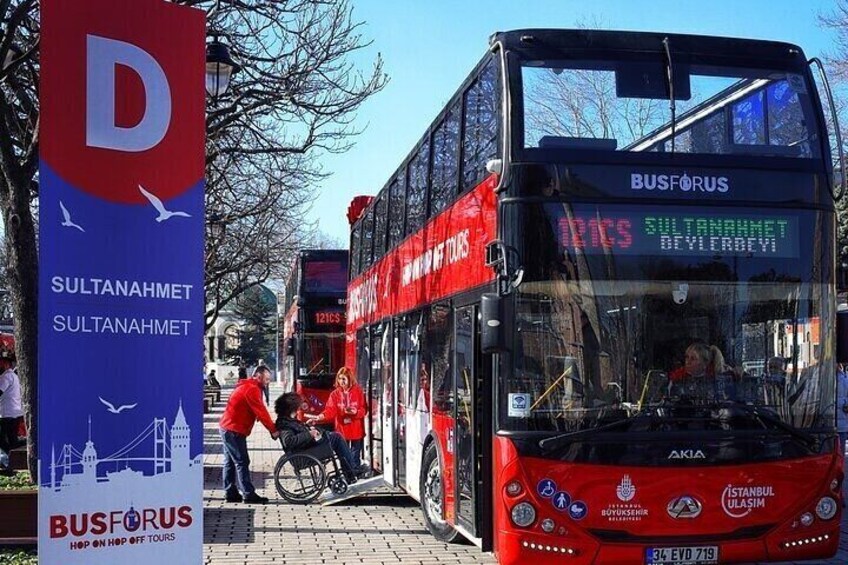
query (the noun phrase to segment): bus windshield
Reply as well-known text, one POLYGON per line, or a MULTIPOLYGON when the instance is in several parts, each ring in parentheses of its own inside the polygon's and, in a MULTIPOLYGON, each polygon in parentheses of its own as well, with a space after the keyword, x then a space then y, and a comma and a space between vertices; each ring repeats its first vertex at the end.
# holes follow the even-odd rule
POLYGON ((710 154, 763 155, 814 159, 820 155, 820 140, 815 126, 818 122, 812 102, 813 91, 804 75, 781 70, 736 68, 711 64, 702 57, 691 61, 684 55, 675 56, 670 67, 666 58, 655 54, 641 58, 631 53, 626 60, 531 60, 522 62, 523 120, 524 147, 528 149, 589 149, 611 151, 641 151, 710 154), (673 93, 675 113, 672 121, 670 93, 673 93))
POLYGON ((333 388, 336 372, 344 365, 344 334, 338 333, 320 333, 316 334, 304 334, 303 345, 303 363, 298 378, 305 387, 329 390, 333 388))
POLYGON ((305 261, 304 266, 304 291, 308 294, 336 293, 345 291, 347 284, 347 260, 324 260, 310 259, 305 261))
POLYGON ((812 429, 833 426, 835 362, 825 344, 833 337, 823 321, 833 319, 827 309, 829 288, 814 282, 826 259, 823 244, 812 239, 824 217, 820 211, 667 206, 663 208, 583 203, 547 202, 521 205, 524 277, 515 294, 515 337, 512 375, 505 384, 506 427, 515 430, 581 431, 628 419, 639 420, 639 426, 614 427, 614 431, 710 431, 812 429))

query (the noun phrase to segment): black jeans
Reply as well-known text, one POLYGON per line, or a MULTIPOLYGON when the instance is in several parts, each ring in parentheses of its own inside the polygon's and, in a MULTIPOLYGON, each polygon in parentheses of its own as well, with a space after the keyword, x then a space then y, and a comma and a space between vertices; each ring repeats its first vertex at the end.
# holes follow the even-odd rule
POLYGON ((224 450, 223 485, 227 496, 235 496, 240 490, 243 496, 248 496, 254 493, 255 489, 251 482, 249 466, 250 462, 245 435, 221 429, 220 431, 223 442, 224 450))

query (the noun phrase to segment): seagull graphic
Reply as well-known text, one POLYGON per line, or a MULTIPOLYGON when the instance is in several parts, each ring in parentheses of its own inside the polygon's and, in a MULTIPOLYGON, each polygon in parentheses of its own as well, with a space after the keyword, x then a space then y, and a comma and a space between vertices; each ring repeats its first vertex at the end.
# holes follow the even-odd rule
POLYGON ((188 213, 181 211, 170 211, 165 208, 163 202, 158 197, 146 190, 143 186, 139 184, 138 187, 140 191, 148 200, 159 213, 158 217, 156 219, 157 222, 161 222, 169 219, 174 216, 183 217, 192 217, 188 213))
POLYGON ((62 201, 58 201, 60 206, 64 220, 61 224, 64 227, 71 227, 75 228, 84 233, 85 231, 82 227, 72 221, 71 217, 69 212, 63 204, 62 201))
POLYGON ((128 410, 133 408, 138 404, 136 403, 128 405, 123 405, 117 408, 111 403, 105 400, 101 397, 98 397, 101 402, 107 407, 109 412, 116 414, 118 414, 125 409, 128 410))

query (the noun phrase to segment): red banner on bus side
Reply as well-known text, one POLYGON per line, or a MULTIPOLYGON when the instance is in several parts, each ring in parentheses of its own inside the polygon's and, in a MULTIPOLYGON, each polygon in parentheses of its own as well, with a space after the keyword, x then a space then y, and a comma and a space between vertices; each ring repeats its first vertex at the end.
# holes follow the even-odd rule
POLYGON ((374 265, 351 282, 348 288, 347 319, 348 349, 347 360, 349 366, 353 366, 355 333, 357 329, 386 317, 406 312, 494 280, 494 271, 485 265, 485 246, 496 237, 496 195, 494 191, 498 177, 492 175, 470 192, 462 197, 374 265))

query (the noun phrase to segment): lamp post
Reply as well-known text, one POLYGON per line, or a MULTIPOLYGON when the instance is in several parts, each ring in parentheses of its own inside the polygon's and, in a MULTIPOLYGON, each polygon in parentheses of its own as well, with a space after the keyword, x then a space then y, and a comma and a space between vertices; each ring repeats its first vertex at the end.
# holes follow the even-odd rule
POLYGON ((217 34, 213 34, 211 42, 207 43, 206 48, 206 88, 208 93, 214 101, 225 93, 229 86, 232 76, 241 70, 241 66, 231 58, 228 46, 220 41, 217 34))

